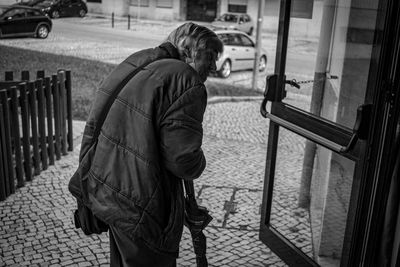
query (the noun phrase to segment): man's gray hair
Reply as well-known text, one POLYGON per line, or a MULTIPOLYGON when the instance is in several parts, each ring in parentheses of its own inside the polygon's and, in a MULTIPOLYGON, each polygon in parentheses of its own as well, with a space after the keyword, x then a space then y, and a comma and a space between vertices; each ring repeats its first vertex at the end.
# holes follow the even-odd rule
POLYGON ((177 49, 181 57, 184 61, 188 59, 194 60, 198 51, 201 50, 213 50, 218 54, 222 53, 223 49, 223 44, 216 34, 211 30, 206 27, 190 22, 183 24, 176 29, 168 36, 166 40, 174 45, 177 49))

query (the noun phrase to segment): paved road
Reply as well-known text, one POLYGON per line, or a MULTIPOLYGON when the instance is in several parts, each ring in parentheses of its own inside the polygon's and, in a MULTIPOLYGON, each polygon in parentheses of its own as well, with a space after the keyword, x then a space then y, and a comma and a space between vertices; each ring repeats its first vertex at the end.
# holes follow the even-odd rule
MULTIPOLYGON (((91 16, 83 19, 77 18, 67 18, 60 20, 54 20, 54 27, 53 31, 61 34, 67 37, 73 38, 77 36, 84 40, 91 41, 97 41, 102 40, 106 42, 118 43, 118 46, 129 48, 136 50, 155 46, 161 42, 167 35, 171 31, 184 22, 167 22, 161 23, 157 21, 137 21, 132 19, 130 25, 130 30, 128 30, 128 22, 126 18, 120 18, 115 20, 114 28, 111 28, 111 19, 102 17, 98 18, 91 16), (81 21, 77 25, 77 19, 81 21)), ((305 79, 312 79, 314 70, 317 43, 303 40, 296 38, 291 38, 288 45, 286 70, 288 78, 300 80, 305 79)), ((275 34, 264 32, 262 35, 262 47, 268 52, 267 73, 273 73, 275 66, 275 57, 277 41, 275 34)), ((252 73, 250 70, 245 72, 233 73, 232 81, 247 85, 251 83, 252 73)), ((261 74, 260 81, 260 88, 264 88, 263 82, 265 74, 261 74)), ((207 26, 207 23, 199 22, 199 23, 207 26)))
POLYGON ((66 18, 64 19, 53 20, 53 31, 58 33, 65 37, 74 38, 78 36, 83 41, 98 41, 118 43, 121 46, 132 47, 137 49, 141 49, 158 45, 166 36, 166 32, 163 35, 157 34, 157 31, 146 31, 145 29, 140 31, 123 29, 121 27, 115 28, 110 28, 110 21, 104 21, 104 19, 99 20, 92 18, 90 22, 77 23, 77 18, 66 18), (98 27, 101 25, 105 27, 98 27))
MULTIPOLYGON (((170 32, 183 22, 136 21, 132 19, 129 31, 127 28, 128 24, 126 18, 122 19, 117 19, 114 24, 114 28, 111 28, 111 19, 102 17, 89 16, 84 18, 66 18, 53 20, 54 25, 49 37, 45 40, 34 39, 30 38, 20 39, 10 39, 2 40, 2 44, 11 46, 52 53, 57 53, 61 50, 66 55, 89 58, 95 60, 101 60, 109 63, 118 64, 130 54, 141 49, 155 46, 162 42, 170 32), (43 43, 50 44, 52 45, 43 45, 43 43)), ((286 69, 287 79, 308 80, 313 78, 313 69, 315 64, 316 46, 316 42, 307 42, 295 39, 289 42, 288 53, 288 61, 286 69)), ((265 89, 265 76, 273 73, 275 68, 276 38, 276 34, 267 33, 263 33, 262 45, 268 54, 267 70, 258 76, 257 88, 262 91, 265 89)), ((253 75, 251 71, 233 72, 228 79, 217 79, 218 82, 229 83, 242 86, 247 88, 251 88, 253 75)))

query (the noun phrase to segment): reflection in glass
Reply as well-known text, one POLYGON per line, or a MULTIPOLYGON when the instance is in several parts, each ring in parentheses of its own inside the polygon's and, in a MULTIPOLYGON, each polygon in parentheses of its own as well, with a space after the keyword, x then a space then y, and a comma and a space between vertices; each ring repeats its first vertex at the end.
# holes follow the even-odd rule
POLYGON ((310 160, 305 157, 305 147, 307 140, 300 136, 281 128, 279 140, 271 212, 270 225, 303 252, 322 266, 339 266, 344 237, 354 169, 354 162, 321 146, 315 144, 315 156, 310 160), (312 173, 310 181, 310 192, 301 192, 303 180, 301 175, 308 170, 312 173))
POLYGON ((363 105, 372 59, 372 53, 378 8, 378 0, 368 1, 324 0, 325 1, 314 0, 316 1, 293 1, 290 23, 285 75, 287 80, 294 79, 300 83, 300 90, 286 84, 287 96, 285 102, 347 127, 353 128, 358 106, 363 105), (311 6, 301 9, 306 2, 311 6))

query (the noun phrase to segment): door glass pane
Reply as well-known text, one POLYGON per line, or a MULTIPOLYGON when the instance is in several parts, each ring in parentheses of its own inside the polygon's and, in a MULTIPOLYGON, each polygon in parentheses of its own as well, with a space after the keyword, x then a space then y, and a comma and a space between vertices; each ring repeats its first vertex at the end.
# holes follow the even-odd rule
POLYGON ((302 88, 299 90, 286 84, 287 96, 284 102, 289 103, 347 127, 352 128, 355 122, 357 107, 363 103, 365 95, 372 56, 373 41, 376 24, 378 5, 378 0, 317 0, 313 1, 307 0, 297 0, 292 2, 291 16, 286 65, 286 80, 295 79, 302 88))
POLYGON ((271 211, 270 225, 303 252, 322 266, 339 266, 340 262, 347 218, 351 216, 348 212, 355 164, 354 162, 285 129, 280 128, 271 211))

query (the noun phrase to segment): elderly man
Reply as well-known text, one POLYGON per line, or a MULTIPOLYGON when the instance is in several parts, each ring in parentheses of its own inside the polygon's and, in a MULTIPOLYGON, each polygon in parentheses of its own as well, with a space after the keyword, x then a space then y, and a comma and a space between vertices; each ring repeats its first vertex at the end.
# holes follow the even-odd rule
MULTIPOLYGON (((224 46, 214 32, 205 27, 190 23, 185 23, 170 34, 165 42, 156 48, 143 50, 133 54, 120 64, 104 81, 97 92, 86 126, 81 148, 80 163, 87 166, 88 174, 83 183, 83 192, 87 200, 85 205, 89 207, 95 216, 109 226, 111 258, 111 266, 176 266, 184 219, 184 195, 182 181, 195 179, 200 176, 207 164, 201 148, 203 134, 202 123, 207 101, 207 95, 204 83, 209 73, 216 70, 216 61, 224 46), (110 107, 95 143, 93 134, 102 112, 107 106, 113 93, 122 85, 123 86, 110 107), (137 69, 141 68, 133 77, 129 75, 137 69)), ((79 186, 71 180, 70 190, 79 186)))

